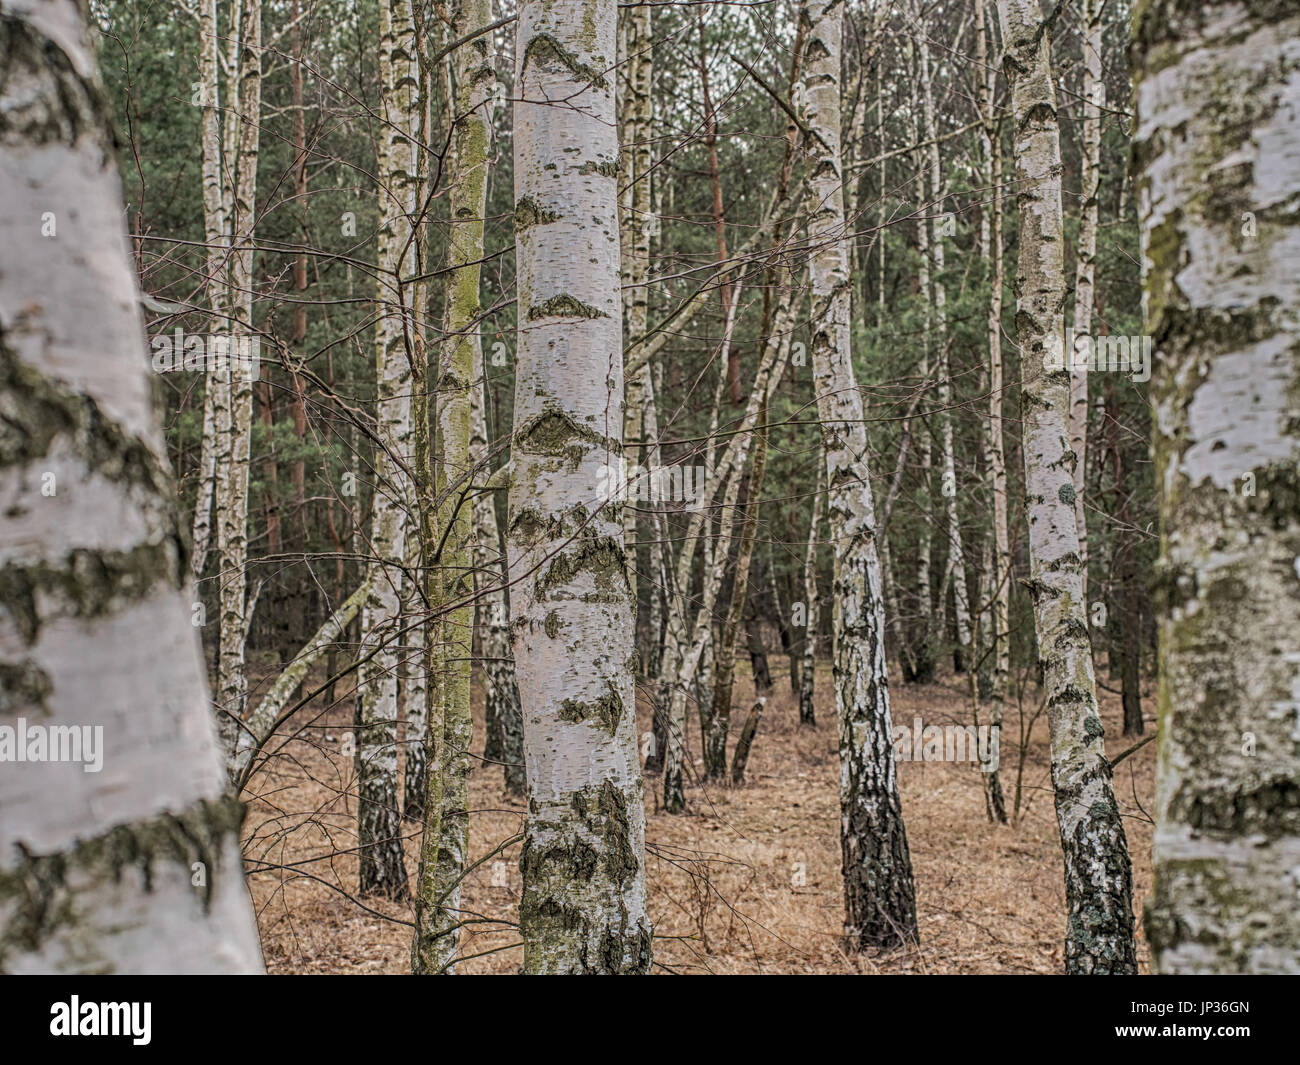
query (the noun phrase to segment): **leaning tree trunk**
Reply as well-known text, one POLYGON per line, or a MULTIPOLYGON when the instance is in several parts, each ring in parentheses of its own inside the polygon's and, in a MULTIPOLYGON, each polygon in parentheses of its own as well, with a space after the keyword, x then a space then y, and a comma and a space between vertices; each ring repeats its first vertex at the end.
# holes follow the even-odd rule
POLYGON ((4 766, 0 784, 0 971, 12 973, 254 973, 262 970, 257 931, 242 875, 239 835, 243 806, 230 796, 208 708, 202 654, 190 618, 193 590, 163 435, 157 424, 142 353, 146 348, 122 211, 114 147, 92 39, 78 3, 3 0, 0 42, 0 200, 0 243, 13 264, 0 279, 0 401, 7 422, 0 476, 7 507, 0 531, 6 590, 0 610, 0 673, 5 679, 0 721, 8 728, 69 729, 93 744, 78 751, 84 761, 28 761, 4 766), (42 238, 37 220, 52 213, 56 235, 42 238))
POLYGON ((1098 709, 1074 517, 1070 451, 1067 436, 1069 374, 1063 363, 1065 298, 1060 148, 1048 29, 1036 0, 998 0, 1007 75, 1012 87, 1019 216, 1016 334, 1021 354, 1025 486, 1032 596, 1049 719, 1054 795, 1064 857, 1067 906, 1066 969, 1072 973, 1111 974, 1136 972, 1131 895, 1131 869, 1123 825, 1113 792, 1098 709))
POLYGON ((1296 903, 1296 871, 1300 866, 1300 761, 1297 757, 1300 660, 1296 628, 1300 605, 1299 429, 1294 415, 1300 378, 1300 228, 1295 209, 1300 200, 1300 52, 1300 15, 1293 5, 1202 7, 1166 0, 1142 8, 1136 24, 1137 136, 1147 330, 1160 357, 1154 382, 1156 478, 1161 494, 1159 753, 1154 850, 1154 891, 1145 915, 1154 968, 1164 973, 1300 972, 1300 907, 1296 903))
POLYGON ((529 805, 521 864, 523 881, 520 922, 527 973, 644 973, 651 962, 651 930, 646 909, 644 817, 634 698, 634 605, 629 594, 621 507, 616 499, 590 512, 594 490, 621 456, 623 382, 617 203, 618 150, 613 87, 617 8, 613 0, 524 0, 518 14, 514 140, 518 331, 508 546, 515 596, 515 653, 524 719, 529 805))
POLYGON ((804 5, 799 16, 809 24, 806 79, 807 123, 811 132, 808 231, 810 246, 812 357, 826 459, 828 511, 835 550, 833 586, 833 652, 841 770, 841 834, 845 897, 845 938, 850 951, 895 946, 915 941, 918 934, 912 869, 897 787, 884 641, 885 625, 863 403, 851 362, 850 299, 840 153, 840 73, 843 7, 835 0, 804 5))
POLYGON ((381 314, 376 338, 377 441, 370 549, 377 567, 362 612, 360 654, 357 749, 360 892, 404 900, 409 890, 404 863, 397 769, 398 676, 400 649, 406 644, 401 610, 410 490, 412 373, 409 346, 414 326, 410 287, 402 281, 413 252, 413 221, 418 205, 419 186, 415 145, 419 127, 415 29, 409 0, 385 0, 380 6, 380 70, 386 119, 382 132, 380 170, 381 225, 378 241, 378 300, 381 314))

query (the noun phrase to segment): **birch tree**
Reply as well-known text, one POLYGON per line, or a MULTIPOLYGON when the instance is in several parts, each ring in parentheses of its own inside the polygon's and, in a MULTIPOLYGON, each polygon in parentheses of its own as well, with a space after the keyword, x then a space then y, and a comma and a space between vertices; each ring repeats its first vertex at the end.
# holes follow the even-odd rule
POLYGON ((155 417, 113 143, 92 36, 75 1, 2 0, 0 48, 0 199, 0 243, 15 264, 0 277, 0 399, 6 425, 0 480, 8 504, 0 530, 4 591, 0 596, 0 720, 8 727, 66 731, 85 741, 80 760, 29 760, 5 766, 0 787, 0 971, 12 973, 256 973, 262 969, 257 933, 243 881, 238 836, 243 806, 229 795, 208 705, 202 657, 190 615, 193 590, 163 437, 155 417))
POLYGON ((817 563, 820 527, 823 519, 825 463, 819 453, 817 459, 818 471, 804 565, 805 633, 800 674, 799 703, 799 724, 814 727, 816 723, 814 702, 817 635, 820 623, 820 600, 817 585, 817 563))
POLYGON ((489 37, 481 32, 491 21, 491 0, 461 0, 453 10, 450 33, 455 40, 479 34, 452 52, 452 70, 454 82, 451 168, 449 190, 450 233, 445 295, 445 339, 440 350, 437 415, 439 527, 442 537, 439 559, 446 607, 439 620, 445 652, 441 683, 442 709, 440 844, 434 881, 437 893, 431 927, 422 921, 417 928, 433 937, 428 949, 417 948, 441 973, 450 971, 457 950, 461 889, 468 853, 470 748, 473 733, 470 698, 474 588, 471 552, 473 507, 461 502, 471 483, 471 395, 476 362, 481 364, 480 313, 480 263, 482 256, 493 89, 496 80, 488 50, 489 37))
POLYGON ((1022 362, 1023 443, 1031 589, 1048 713, 1055 803, 1064 857, 1067 906, 1066 970, 1075 974, 1122 974, 1136 971, 1131 895, 1132 881, 1126 838, 1113 791, 1098 709, 1075 523, 1068 430, 1069 372, 1064 366, 1064 300, 1063 227, 1059 130, 1051 65, 1049 25, 1035 0, 998 0, 1006 73, 1011 87, 1019 229, 1016 334, 1022 362))
MULTIPOLYGON (((502 542, 492 492, 482 491, 475 495, 473 505, 474 540, 473 557, 478 603, 486 720, 500 731, 498 755, 503 764, 507 795, 522 797, 525 793, 525 774, 521 710, 509 626, 510 609, 506 585, 502 542)), ((485 404, 485 367, 480 343, 474 354, 475 368, 471 398, 470 461, 479 476, 486 480, 488 449, 488 434, 485 404)))
POLYGON ((518 331, 508 538, 509 569, 515 588, 514 645, 523 714, 529 807, 521 864, 523 885, 520 920, 527 973, 644 973, 651 963, 651 931, 646 910, 644 818, 634 705, 634 610, 628 582, 622 514, 618 500, 592 504, 599 486, 621 456, 623 382, 617 202, 618 150, 612 77, 616 45, 616 5, 610 0, 524 0, 517 21, 514 140, 518 331))
MULTIPOLYGON (((1009 627, 1012 566, 1008 519, 1008 483, 1003 408, 1005 383, 1002 350, 1002 323, 1004 268, 1002 164, 1002 132, 994 117, 997 65, 988 62, 995 18, 983 0, 976 0, 977 55, 979 106, 982 119, 981 138, 989 200, 981 220, 981 251, 990 268, 990 292, 987 322, 989 357, 989 390, 986 447, 989 495, 992 501, 992 554, 988 577, 991 582, 989 632, 991 657, 989 703, 990 750, 1001 752, 1001 733, 1010 667, 1010 636, 1009 627)), ((992 822, 1008 822, 998 768, 985 765, 983 772, 987 814, 992 822)))
MULTIPOLYGON (((232 359, 214 371, 220 385, 215 415, 217 476, 214 483, 218 549, 219 645, 216 693, 224 748, 232 773, 240 728, 245 714, 248 688, 245 655, 248 624, 247 567, 248 553, 248 509, 253 401, 253 374, 232 359)), ((231 353, 253 342, 254 250, 258 159, 260 154, 262 64, 261 0, 243 0, 233 8, 229 67, 238 82, 227 121, 222 166, 229 175, 225 196, 225 213, 229 230, 229 332, 231 353)))
POLYGON ((410 270, 419 187, 416 152, 419 127, 418 72, 414 20, 409 0, 384 0, 380 7, 380 72, 384 104, 380 160, 381 225, 378 242, 378 295, 380 314, 376 337, 377 441, 370 549, 377 565, 362 610, 357 735, 360 892, 401 899, 409 895, 403 853, 397 762, 398 674, 404 561, 407 556, 407 508, 412 492, 408 473, 412 451, 410 347, 414 325, 410 291, 402 277, 410 270))
POLYGON ((1300 908, 1296 904, 1300 835, 1295 798, 1300 792, 1298 704, 1300 662, 1295 619, 1300 612, 1300 514, 1296 506, 1300 445, 1295 415, 1300 375, 1300 230, 1295 209, 1300 200, 1300 52, 1300 12, 1286 6, 1205 8, 1163 1, 1142 9, 1135 25, 1137 127, 1135 143, 1147 330, 1158 354, 1154 381, 1156 478, 1160 489, 1159 640, 1160 650, 1159 737, 1153 891, 1144 920, 1155 970, 1164 973, 1300 973, 1300 908))
POLYGON ((840 87, 843 7, 838 0, 803 5, 799 16, 809 24, 805 80, 811 160, 807 206, 810 247, 812 360, 825 453, 828 515, 835 549, 833 573, 833 655, 839 737, 842 864, 845 894, 845 940, 850 950, 895 946, 916 940, 918 934, 912 869, 897 787, 884 641, 885 624, 863 405, 851 361, 850 298, 841 170, 840 87))
MULTIPOLYGON (((1101 113, 1106 101, 1106 90, 1101 61, 1104 5, 1102 0, 1081 0, 1080 27, 1083 43, 1083 106, 1081 156, 1082 183, 1080 196, 1081 208, 1076 259, 1074 322, 1074 336, 1092 336, 1101 169, 1101 113)), ((1075 457, 1072 472, 1075 511, 1085 603, 1088 595, 1088 547, 1085 498, 1088 433, 1088 365, 1082 363, 1071 366, 1069 420, 1070 445, 1075 457)))

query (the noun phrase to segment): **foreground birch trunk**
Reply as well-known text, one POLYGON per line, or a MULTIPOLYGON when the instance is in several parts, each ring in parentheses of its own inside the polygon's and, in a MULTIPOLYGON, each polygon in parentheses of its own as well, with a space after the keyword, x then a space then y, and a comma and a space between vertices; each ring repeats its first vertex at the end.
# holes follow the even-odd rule
POLYGON ((645 973, 651 961, 651 931, 646 910, 644 816, 634 705, 634 608, 628 586, 622 513, 618 502, 592 503, 621 454, 623 382, 617 202, 618 151, 613 84, 617 9, 612 0, 524 0, 518 14, 514 140, 518 290, 518 334, 508 538, 517 672, 523 709, 529 809, 521 863, 523 882, 520 922, 527 973, 645 973))
POLYGON ((376 570, 362 610, 357 728, 359 891, 402 900, 409 894, 403 855, 397 760, 398 680, 399 649, 403 646, 401 609, 410 485, 412 375, 409 354, 414 326, 411 289, 402 281, 413 253, 413 221, 417 208, 419 186, 415 145, 419 130, 418 77, 413 16, 409 0, 386 0, 380 7, 380 67, 385 121, 381 130, 380 191, 381 223, 378 254, 380 316, 376 339, 377 421, 376 477, 370 544, 376 570))
POLYGON ((1006 72, 1011 85, 1019 227, 1016 332, 1022 359, 1024 461, 1032 596, 1048 710, 1055 803, 1064 856, 1067 905, 1066 968, 1070 973, 1115 974, 1136 972, 1130 864, 1125 834, 1113 791, 1098 708, 1074 517, 1071 454, 1067 434, 1069 374, 1063 363, 1064 327, 1063 225, 1059 133, 1050 57, 1050 35, 1036 0, 998 0, 1006 72))
POLYGON ((806 77, 807 123, 812 134, 808 206, 812 300, 812 358, 827 470, 827 508, 835 550, 833 582, 833 655, 841 771, 841 835, 845 898, 845 939, 850 950, 896 946, 915 941, 918 936, 913 878, 896 779, 884 641, 885 627, 873 500, 869 478, 864 410, 850 357, 850 296, 842 189, 840 141, 840 74, 843 8, 838 0, 804 5, 799 16, 809 24, 806 77))
POLYGON ((0 148, 0 244, 6 259, 0 290, 0 400, 7 421, 0 481, 9 504, 0 532, 5 589, 0 596, 0 669, 4 690, 0 721, 7 729, 68 728, 87 741, 77 760, 7 763, 0 778, 0 969, 13 973, 250 973, 262 971, 257 932, 242 876, 238 834, 244 811, 227 787, 207 702, 203 660, 190 616, 193 595, 164 441, 154 416, 136 288, 122 220, 122 199, 95 51, 78 3, 4 0, 0 148), (39 236, 44 213, 53 213, 57 235, 39 236))
POLYGON ((1294 209, 1300 200, 1300 52, 1300 13, 1287 5, 1206 9, 1168 0, 1143 7, 1135 28, 1138 123, 1134 141, 1143 244, 1147 328, 1159 357, 1154 381, 1156 478, 1161 492, 1159 753, 1153 889, 1145 920, 1155 970, 1167 973, 1300 972, 1300 909, 1295 898, 1300 857, 1299 701, 1300 513, 1296 505, 1300 439, 1295 416, 1300 376, 1300 226, 1294 209))

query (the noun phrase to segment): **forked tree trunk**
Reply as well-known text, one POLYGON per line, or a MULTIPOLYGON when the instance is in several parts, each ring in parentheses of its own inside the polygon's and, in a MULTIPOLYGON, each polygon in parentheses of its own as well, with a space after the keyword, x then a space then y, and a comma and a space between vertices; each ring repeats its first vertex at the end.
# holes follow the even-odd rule
POLYGON ((131 258, 122 224, 122 196, 93 39, 75 1, 0 1, 0 112, 6 116, 0 135, 0 247, 21 269, 5 269, 0 287, 0 403, 7 413, 0 483, 8 503, 0 534, 6 584, 0 645, 6 727, 76 729, 82 760, 9 762, 0 777, 0 971, 11 973, 256 973, 262 969, 256 926, 242 876, 239 831, 244 808, 230 795, 209 711, 201 650, 190 616, 193 591, 165 443, 154 413, 131 258), (38 224, 46 211, 55 215, 56 235, 43 238, 38 224))
POLYGON ((621 458, 623 380, 617 202, 618 149, 613 87, 617 8, 613 0, 523 0, 518 13, 514 118, 518 331, 508 546, 515 612, 515 651, 523 714, 530 803, 521 863, 524 884, 520 915, 525 973, 646 973, 651 962, 651 931, 646 909, 644 818, 634 699, 634 607, 629 592, 621 505, 615 500, 591 510, 601 475, 621 458))
POLYGON ((850 300, 840 154, 840 73, 843 6, 836 0, 805 4, 799 16, 809 24, 806 74, 807 124, 812 133, 808 211, 812 300, 812 357, 827 469, 828 509, 835 552, 833 591, 833 650, 841 773, 841 833, 845 899, 845 941, 851 951, 913 943, 918 937, 913 878, 896 779, 884 641, 885 623, 863 404, 852 365, 849 314, 850 300))
POLYGON ((1069 374, 1060 361, 1064 345, 1064 271, 1060 144, 1050 54, 1050 33, 1036 0, 998 0, 1006 69, 1012 92, 1019 227, 1016 332, 1022 360, 1025 484, 1032 596, 1048 711, 1055 803, 1064 856, 1067 906, 1066 968, 1069 973, 1114 974, 1136 972, 1131 895, 1132 878, 1125 834, 1113 791, 1098 709, 1075 526, 1068 436, 1069 374))
POLYGON ((1156 970, 1163 973, 1300 973, 1300 910, 1296 897, 1296 871, 1300 866, 1300 761, 1297 757, 1300 663, 1296 619, 1300 612, 1300 515, 1296 507, 1300 436, 1295 415, 1299 367, 1300 273, 1297 269, 1300 135, 1300 14, 1293 4, 1201 7, 1182 0, 1162 0, 1139 9, 1133 53, 1137 63, 1137 160, 1147 327, 1158 355, 1154 380, 1156 484, 1161 487, 1160 708, 1153 893, 1144 921, 1156 970))

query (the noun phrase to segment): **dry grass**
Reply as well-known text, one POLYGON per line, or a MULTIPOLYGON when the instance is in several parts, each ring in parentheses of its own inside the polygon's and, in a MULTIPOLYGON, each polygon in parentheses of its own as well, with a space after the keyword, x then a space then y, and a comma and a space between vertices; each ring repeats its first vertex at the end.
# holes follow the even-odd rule
MULTIPOLYGON (((986 819, 980 773, 971 763, 901 763, 902 802, 916 879, 921 946, 874 957, 842 953, 837 753, 829 677, 818 674, 818 729, 800 729, 787 678, 778 677, 763 717, 743 788, 688 789, 689 814, 675 817, 658 812, 658 778, 647 780, 650 909, 655 928, 655 971, 734 973, 1053 973, 1062 971, 1064 911, 1061 858, 1051 798, 1045 716, 1036 719, 1025 753, 1021 817, 1013 826, 993 826, 986 819)), ((351 760, 338 753, 351 707, 301 712, 300 723, 315 723, 281 749, 250 785, 245 847, 268 966, 273 973, 404 973, 408 966, 410 904, 356 899, 355 814, 351 760)), ((1149 894, 1155 744, 1149 744, 1118 766, 1115 783, 1133 857, 1136 905, 1149 894)), ((471 780, 471 848, 475 861, 522 829, 523 806, 503 799, 500 768, 479 764, 471 780)), ((514 923, 520 888, 517 844, 468 875, 463 902, 467 915, 514 923)), ((968 723, 965 678, 948 678, 948 682, 922 688, 892 684, 895 723, 910 725, 917 715, 928 725, 968 723)), ((470 925, 461 939, 461 973, 517 972, 522 956, 515 927, 490 923, 470 925)), ((1017 706, 1010 704, 1004 731, 1001 774, 1009 805, 1013 801, 1019 755, 1017 706)), ((1131 744, 1120 736, 1119 698, 1103 691, 1103 715, 1111 757, 1131 744)), ((406 842, 408 868, 414 872, 419 830, 411 824, 406 842)), ((687 748, 696 755, 690 778, 698 781, 698 734, 692 729, 687 748)), ((753 687, 741 676, 736 701, 748 707, 753 687)), ((477 750, 481 753, 482 699, 475 690, 477 750)), ((649 707, 639 706, 643 730, 649 727, 649 707)), ((1146 947, 1139 930, 1139 955, 1146 970, 1146 947)))

